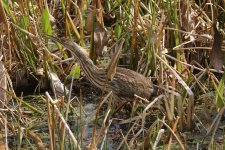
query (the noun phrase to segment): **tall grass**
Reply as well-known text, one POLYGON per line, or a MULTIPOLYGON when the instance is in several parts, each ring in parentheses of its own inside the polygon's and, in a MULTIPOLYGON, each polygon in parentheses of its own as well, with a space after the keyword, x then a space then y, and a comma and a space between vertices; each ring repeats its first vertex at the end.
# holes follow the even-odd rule
MULTIPOLYGON (((24 148, 37 147, 53 149, 82 149, 87 147, 84 137, 86 128, 91 121, 85 118, 84 99, 89 96, 82 93, 90 89, 82 89, 80 100, 71 96, 73 89, 72 82, 80 83, 80 69, 75 70, 78 75, 77 79, 71 79, 71 73, 76 60, 65 49, 49 40, 47 35, 70 38, 82 46, 89 50, 89 56, 96 64, 101 63, 101 57, 97 55, 95 37, 96 29, 99 24, 106 30, 108 43, 104 46, 111 47, 107 52, 103 52, 105 57, 109 60, 115 43, 121 39, 126 39, 121 53, 119 66, 123 66, 137 71, 152 80, 157 91, 156 96, 149 101, 138 95, 129 105, 132 109, 131 115, 125 115, 126 119, 119 116, 114 117, 112 106, 113 92, 99 98, 96 106, 98 106, 92 115, 94 121, 89 143, 89 149, 106 149, 110 147, 109 139, 112 125, 118 124, 127 124, 126 128, 118 130, 119 144, 113 144, 118 149, 122 148, 129 149, 153 149, 160 148, 169 149, 173 147, 179 147, 179 149, 194 148, 188 140, 196 136, 195 131, 207 134, 201 137, 201 142, 194 140, 194 144, 211 148, 224 147, 224 143, 216 142, 217 135, 225 134, 217 130, 221 127, 224 110, 224 71, 213 69, 214 65, 210 65, 210 57, 216 37, 213 33, 213 24, 217 24, 217 28, 223 39, 218 49, 223 51, 224 41, 224 14, 225 4, 221 1, 204 2, 200 1, 180 1, 176 0, 162 1, 156 0, 152 1, 136 0, 123 1, 119 0, 113 1, 73 1, 69 0, 51 1, 42 0, 38 1, 25 0, 21 1, 0 0, 0 24, 4 24, 0 31, 0 39, 1 60, 5 65, 9 74, 9 87, 5 93, 13 98, 10 103, 5 105, 0 114, 6 119, 0 123, 6 126, 5 135, 9 132, 12 136, 17 136, 12 147, 19 149, 24 148), (71 83, 68 97, 66 91, 59 96, 55 87, 44 89, 48 91, 53 91, 54 99, 47 93, 33 98, 27 97, 22 94, 16 96, 10 85, 18 81, 19 75, 23 82, 26 78, 29 84, 35 84, 34 89, 44 83, 48 84, 47 80, 54 84, 52 73, 56 73, 59 83, 71 83), (45 141, 44 137, 40 136, 41 128, 37 134, 30 131, 40 124, 48 127, 48 132, 44 132, 50 137, 45 141), (74 113, 77 104, 79 109, 78 118, 71 123, 70 114, 74 113), (91 18, 87 15, 88 9, 92 9, 91 18), (18 70, 25 70, 24 74, 18 73, 18 70), (205 108, 210 108, 205 113, 201 110, 205 108), (185 131, 190 131, 192 135, 188 135, 185 131), (212 114, 216 117, 206 118, 212 114), (107 101, 107 108, 103 107, 107 101), (71 124, 78 125, 72 128, 71 124), (32 143, 32 139, 37 142, 32 143), (24 127, 26 132, 22 131, 24 127)), ((122 114, 127 109, 123 108, 118 114, 122 114)), ((6 142, 6 147, 10 146, 6 142)))

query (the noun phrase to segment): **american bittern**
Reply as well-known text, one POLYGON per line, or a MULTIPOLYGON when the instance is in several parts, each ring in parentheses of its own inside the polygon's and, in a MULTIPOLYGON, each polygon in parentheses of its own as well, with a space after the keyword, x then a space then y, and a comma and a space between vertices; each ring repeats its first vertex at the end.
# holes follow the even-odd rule
MULTIPOLYGON (((135 94, 147 99, 149 99, 151 96, 153 92, 153 87, 152 83, 149 79, 142 75, 136 72, 129 69, 117 67, 116 68, 115 63, 110 64, 114 66, 115 66, 115 70, 114 75, 109 75, 108 73, 108 69, 100 68, 93 64, 91 60, 88 56, 84 54, 84 50, 82 47, 68 39, 59 39, 54 37, 50 37, 52 40, 58 42, 63 46, 73 53, 79 61, 84 73, 90 82, 96 86, 101 89, 105 89, 105 91, 112 91, 113 93, 113 97, 118 100, 131 100, 133 99, 135 94)), ((114 58, 117 59, 119 58, 114 58)))

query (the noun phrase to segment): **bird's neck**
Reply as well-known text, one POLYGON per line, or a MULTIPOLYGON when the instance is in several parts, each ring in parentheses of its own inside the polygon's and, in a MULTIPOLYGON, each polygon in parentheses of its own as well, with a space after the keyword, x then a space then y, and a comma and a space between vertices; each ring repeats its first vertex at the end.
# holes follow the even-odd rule
POLYGON ((71 41, 70 43, 64 44, 62 43, 66 48, 73 52, 76 57, 79 61, 83 70, 83 71, 87 77, 90 81, 91 82, 96 86, 100 88, 103 88, 104 84, 105 85, 107 77, 106 70, 100 68, 95 65, 94 64, 90 58, 85 54, 85 50, 82 47, 75 43, 71 41))

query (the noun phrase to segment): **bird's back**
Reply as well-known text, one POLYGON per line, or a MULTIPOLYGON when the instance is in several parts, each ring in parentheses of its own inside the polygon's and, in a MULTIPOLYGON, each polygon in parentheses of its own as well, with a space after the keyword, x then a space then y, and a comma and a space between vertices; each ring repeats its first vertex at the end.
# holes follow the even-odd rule
POLYGON ((153 88, 152 83, 149 79, 142 75, 132 70, 124 68, 117 67, 116 69, 116 73, 114 77, 110 82, 109 80, 109 91, 110 89, 113 91, 114 95, 116 95, 122 99, 124 98, 132 100, 133 99, 135 94, 147 99, 149 99, 151 96, 153 92, 153 88))

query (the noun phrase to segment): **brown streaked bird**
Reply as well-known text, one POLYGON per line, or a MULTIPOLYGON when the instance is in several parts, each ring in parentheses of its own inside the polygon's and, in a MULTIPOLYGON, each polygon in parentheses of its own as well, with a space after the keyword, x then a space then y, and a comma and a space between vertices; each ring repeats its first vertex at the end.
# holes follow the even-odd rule
MULTIPOLYGON (((117 65, 118 57, 118 51, 115 55, 114 61, 112 60, 109 67, 105 69, 106 68, 100 68, 93 64, 91 60, 88 56, 84 54, 84 49, 80 46, 72 41, 68 39, 59 39, 55 37, 50 37, 53 41, 58 42, 64 47, 67 49, 72 52, 79 61, 84 73, 90 82, 96 86, 97 87, 106 91, 112 91, 113 93, 113 98, 119 100, 124 100, 128 101, 133 100, 135 94, 147 99, 150 99, 153 93, 153 85, 151 81, 149 79, 142 75, 132 70, 115 66, 115 62, 117 65), (113 69, 109 69, 111 66, 115 68, 114 72, 113 69)), ((122 44, 119 46, 122 47, 122 44)))

